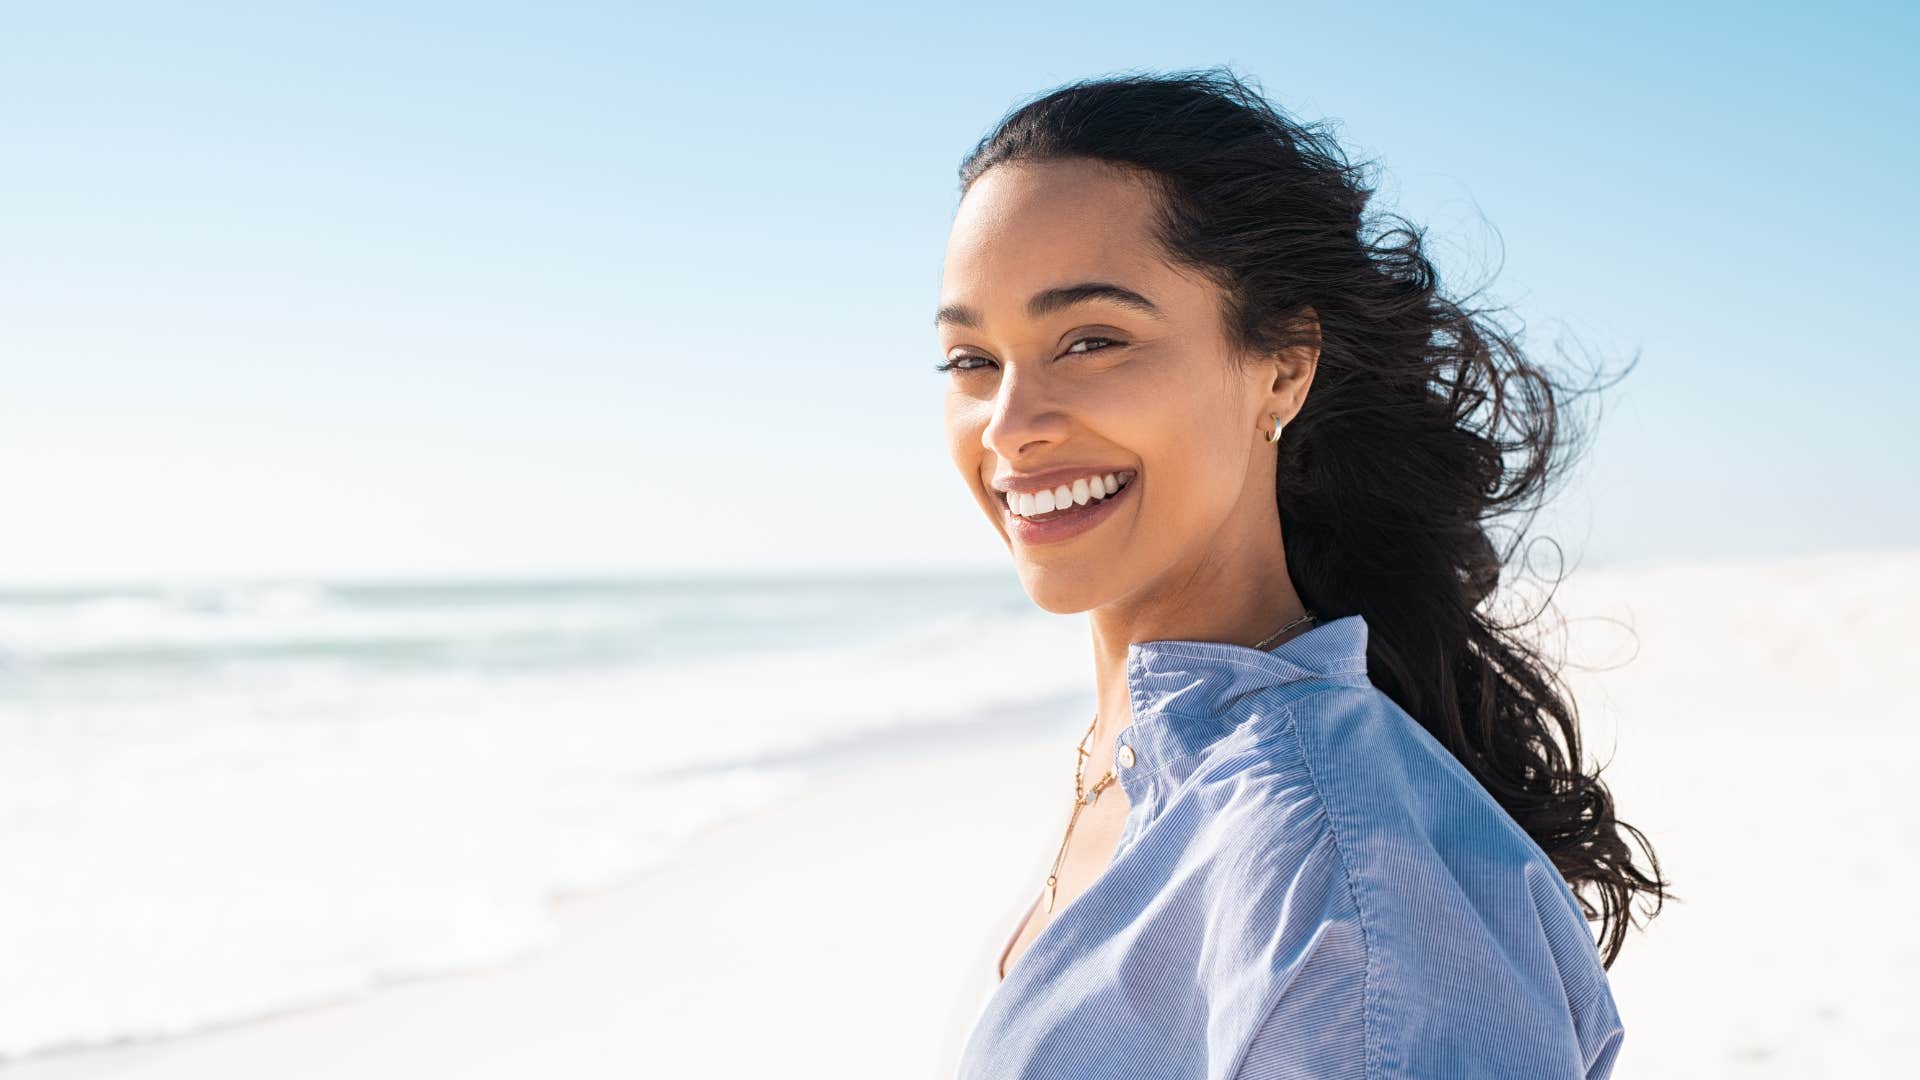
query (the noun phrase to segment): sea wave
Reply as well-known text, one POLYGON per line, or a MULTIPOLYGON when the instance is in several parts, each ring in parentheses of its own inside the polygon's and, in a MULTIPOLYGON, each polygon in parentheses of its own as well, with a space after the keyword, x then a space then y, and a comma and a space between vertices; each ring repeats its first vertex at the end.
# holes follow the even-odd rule
POLYGON ((832 750, 918 731, 961 731, 1052 707, 1077 713, 1085 696, 1085 624, 1038 614, 1002 583, 936 582, 713 589, 702 615, 697 587, 596 597, 591 590, 491 587, 491 598, 441 587, 366 595, 310 584, 178 594, 152 590, 28 600, 0 593, 0 641, 16 662, 0 674, 0 819, 9 822, 8 858, 0 861, 0 954, 9 957, 9 979, 0 980, 0 1059, 182 1032, 355 993, 392 978, 502 962, 542 943, 556 894, 621 881, 663 861, 710 823, 780 800, 816 778, 832 750), (539 664, 498 663, 451 647, 389 663, 350 650, 266 649, 261 642, 314 641, 324 627, 336 642, 391 642, 396 624, 440 642, 472 642, 506 627, 565 636, 578 620, 637 642, 620 656, 539 664))

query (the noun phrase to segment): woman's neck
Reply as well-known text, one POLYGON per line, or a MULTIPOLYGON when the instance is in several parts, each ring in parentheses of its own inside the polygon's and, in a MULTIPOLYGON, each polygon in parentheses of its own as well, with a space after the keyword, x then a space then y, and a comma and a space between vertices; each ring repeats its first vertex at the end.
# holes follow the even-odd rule
MULTIPOLYGON (((1252 647, 1303 615, 1304 608, 1287 571, 1284 554, 1276 534, 1271 545, 1251 545, 1242 559, 1222 559, 1211 556, 1196 569, 1165 576, 1173 584, 1157 586, 1089 613, 1098 707, 1090 768, 1102 768, 1116 735, 1133 721, 1126 667, 1127 650, 1130 643, 1168 639, 1215 641, 1252 647)), ((1270 649, 1312 628, 1305 623, 1266 643, 1270 649)))

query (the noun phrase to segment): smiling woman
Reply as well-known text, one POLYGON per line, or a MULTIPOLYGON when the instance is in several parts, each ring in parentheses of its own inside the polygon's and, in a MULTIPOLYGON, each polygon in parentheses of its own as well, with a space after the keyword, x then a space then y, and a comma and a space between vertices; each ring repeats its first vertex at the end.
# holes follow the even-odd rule
POLYGON ((937 314, 949 453, 1037 606, 1089 616, 1097 710, 1076 757, 1075 799, 1054 867, 998 957, 1003 980, 977 1022, 960 1067, 963 1080, 1012 1077, 1607 1077, 1625 1033, 1606 980, 1636 894, 1662 900, 1668 882, 1638 867, 1608 791, 1583 761, 1573 707, 1531 649, 1484 609, 1506 560, 1488 537, 1492 520, 1538 499, 1560 462, 1557 388, 1492 320, 1445 297, 1413 227, 1372 233, 1363 178, 1321 131, 1296 123, 1231 73, 1212 71, 1077 82, 1016 109, 965 159, 937 314))

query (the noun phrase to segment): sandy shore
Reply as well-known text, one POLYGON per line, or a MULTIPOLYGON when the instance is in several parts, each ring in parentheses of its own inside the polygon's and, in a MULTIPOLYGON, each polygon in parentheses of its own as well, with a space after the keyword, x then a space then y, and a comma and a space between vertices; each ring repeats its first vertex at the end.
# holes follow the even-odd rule
POLYGON ((934 1077, 951 1075, 970 1024, 995 985, 991 961, 1050 859, 1050 835, 1070 796, 1072 724, 1056 732, 986 734, 843 766, 813 789, 769 811, 712 828, 676 862, 629 884, 563 901, 559 941, 519 963, 490 971, 392 984, 354 1001, 272 1017, 72 1064, 71 1074, 122 1080, 243 1077, 590 1077, 778 1075, 934 1077))
MULTIPOLYGON (((1063 824, 1080 709, 1043 705, 1049 719, 952 732, 848 755, 820 785, 777 807, 709 830, 675 862, 623 886, 566 901, 556 942, 511 967, 391 985, 357 999, 139 1048, 0 1071, 0 1080, 277 1078, 710 1076, 951 1077, 966 1033, 993 988, 994 955, 1043 874, 1063 824)), ((1920 1052, 1908 1005, 1920 976, 1920 937, 1901 907, 1919 882, 1920 801, 1911 797, 1910 764, 1920 753, 1911 651, 1920 640, 1920 552, 1586 575, 1560 599, 1581 612, 1573 652, 1589 669, 1571 672, 1591 757, 1612 763, 1606 775, 1623 817, 1649 835, 1681 896, 1648 931, 1635 931, 1611 978, 1628 1032, 1616 1077, 1854 1077, 1902 1075, 1920 1052)))

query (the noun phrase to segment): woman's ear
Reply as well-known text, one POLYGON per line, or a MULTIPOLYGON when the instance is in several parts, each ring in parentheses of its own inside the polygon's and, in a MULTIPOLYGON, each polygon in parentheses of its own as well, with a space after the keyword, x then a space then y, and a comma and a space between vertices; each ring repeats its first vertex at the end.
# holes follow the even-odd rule
POLYGON ((1270 411, 1279 414, 1285 421, 1300 411, 1316 371, 1321 347, 1321 329, 1316 310, 1308 305, 1298 313, 1290 325, 1290 336, 1299 340, 1274 353, 1274 377, 1270 389, 1270 411))

